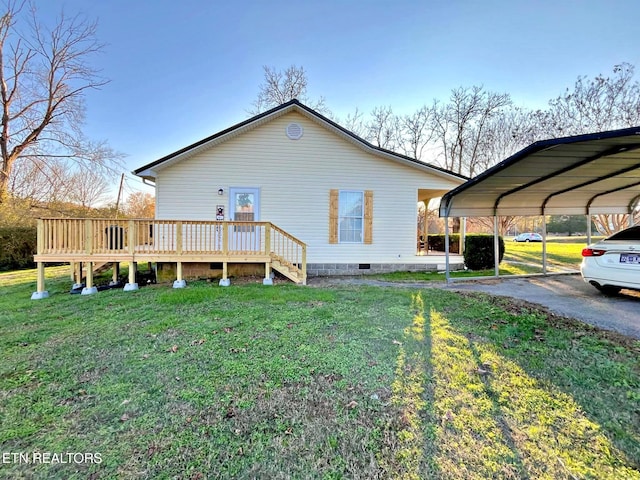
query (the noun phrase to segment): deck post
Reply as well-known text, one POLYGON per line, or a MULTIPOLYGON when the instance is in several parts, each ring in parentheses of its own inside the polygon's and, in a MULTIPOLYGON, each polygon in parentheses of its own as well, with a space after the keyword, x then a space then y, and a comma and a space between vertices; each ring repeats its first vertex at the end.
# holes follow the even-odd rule
POLYGON ((74 283, 72 287, 72 289, 78 289, 82 288, 82 281, 83 263, 81 262, 76 262, 74 263, 73 274, 73 279, 74 283))
POLYGON ((306 245, 302 244, 302 263, 301 268, 302 266, 302 285, 307 285, 307 258, 306 245))
POLYGON ((183 269, 182 262, 178 261, 177 264, 177 279, 175 280, 173 284, 173 288, 185 288, 186 286, 186 282, 183 278, 183 269))
POLYGON ((226 256, 228 252, 229 231, 229 227, 226 221, 223 222, 222 241, 222 252, 224 256, 226 256))
POLYGON ((273 285, 273 280, 271 272, 271 263, 266 261, 265 266, 265 277, 263 280, 263 285, 269 285, 269 286, 273 285))
POLYGON ((113 272, 112 279, 109 285, 114 286, 118 284, 119 282, 119 277, 120 273, 119 262, 112 262, 112 266, 113 272))
POLYGON ((136 262, 131 261, 133 262, 129 262, 129 279, 128 283, 124 287, 123 291, 129 291, 138 290, 139 287, 136 281, 136 270, 137 266, 136 262))
MULTIPOLYGON (((183 235, 182 237, 183 229, 183 225, 182 221, 177 221, 175 226, 176 230, 176 253, 179 255, 183 254, 182 253, 182 247, 183 235)), ((179 266, 180 270, 182 268, 180 263, 179 262, 179 266)))
POLYGON ((81 290, 81 295, 89 295, 97 293, 97 288, 93 284, 93 262, 89 261, 91 262, 86 262, 86 267, 87 271, 86 278, 86 286, 81 290))
POLYGON ((265 247, 264 254, 269 255, 271 251, 271 232, 272 224, 269 222, 265 224, 265 247))
MULTIPOLYGON (((138 238, 137 233, 137 223, 133 220, 129 220, 128 225, 128 236, 127 240, 128 246, 128 251, 132 256, 135 252, 136 239, 138 238)), ((134 280, 135 283, 135 277, 134 280)))
POLYGON ((93 245, 93 239, 92 222, 89 218, 84 220, 85 232, 85 253, 89 255, 92 253, 93 245))
MULTIPOLYGON (((223 276, 219 283, 220 286, 225 286, 225 287, 230 285, 230 280, 228 277, 228 262, 224 261, 223 264, 223 276)), ((226 231, 226 226, 225 229, 226 231)))
POLYGON ((44 286, 45 278, 44 262, 37 262, 37 291, 32 293, 31 299, 34 300, 48 298, 49 294, 45 289, 45 284, 44 286))

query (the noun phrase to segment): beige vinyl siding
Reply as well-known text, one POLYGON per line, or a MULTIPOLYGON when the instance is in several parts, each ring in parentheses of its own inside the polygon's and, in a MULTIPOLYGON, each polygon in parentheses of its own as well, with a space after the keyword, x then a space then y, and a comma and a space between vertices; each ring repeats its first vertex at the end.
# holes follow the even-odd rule
POLYGON ((321 125, 297 113, 289 113, 196 155, 159 170, 157 176, 156 214, 158 219, 215 219, 215 205, 224 204, 228 219, 229 187, 260 187, 260 219, 274 223, 308 244, 308 263, 402 263, 415 255, 418 189, 453 189, 456 183, 365 151, 321 125), (373 191, 372 244, 330 244, 329 198, 331 190, 350 190, 373 191), (300 140, 290 140, 284 131, 290 122, 300 123, 305 130, 300 140), (219 187, 224 189, 224 196, 217 195, 219 187))

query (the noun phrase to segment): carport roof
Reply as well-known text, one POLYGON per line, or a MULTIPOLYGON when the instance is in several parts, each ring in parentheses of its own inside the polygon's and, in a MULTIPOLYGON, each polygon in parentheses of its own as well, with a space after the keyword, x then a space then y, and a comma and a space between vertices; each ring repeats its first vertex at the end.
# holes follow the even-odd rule
POLYGON ((440 205, 440 216, 457 217, 520 215, 631 213, 640 198, 640 126, 617 130, 548 140, 536 142, 444 195, 440 205))

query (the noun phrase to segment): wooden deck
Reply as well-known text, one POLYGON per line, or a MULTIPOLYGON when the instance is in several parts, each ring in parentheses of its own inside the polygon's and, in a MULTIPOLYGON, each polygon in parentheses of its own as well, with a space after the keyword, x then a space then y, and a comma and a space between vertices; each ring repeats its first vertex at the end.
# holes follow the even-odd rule
MULTIPOLYGON (((265 283, 271 278, 271 268, 278 271, 296 283, 306 284, 306 244, 270 222, 169 220, 141 219, 39 219, 38 224, 37 254, 33 257, 42 273, 46 262, 90 263, 89 272, 95 264, 129 262, 134 268, 130 268, 130 284, 135 284, 135 263, 141 262, 171 262, 177 264, 177 281, 182 282, 182 264, 198 262, 223 263, 223 280, 227 281, 227 264, 232 263, 265 263, 265 283)), ((44 292, 44 273, 38 275, 38 292, 44 292)), ((87 287, 92 280, 87 274, 87 287)))

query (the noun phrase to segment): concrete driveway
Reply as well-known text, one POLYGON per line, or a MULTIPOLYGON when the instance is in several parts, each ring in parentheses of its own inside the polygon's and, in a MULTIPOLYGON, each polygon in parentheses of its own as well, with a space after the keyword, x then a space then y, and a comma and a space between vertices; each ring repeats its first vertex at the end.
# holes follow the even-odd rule
POLYGON ((461 281, 452 283, 442 288, 457 291, 479 291, 494 295, 516 298, 541 305, 557 314, 573 318, 598 327, 618 332, 640 340, 640 292, 624 290, 617 296, 605 296, 590 285, 584 283, 580 275, 562 275, 514 278, 505 278, 470 281, 461 281))

